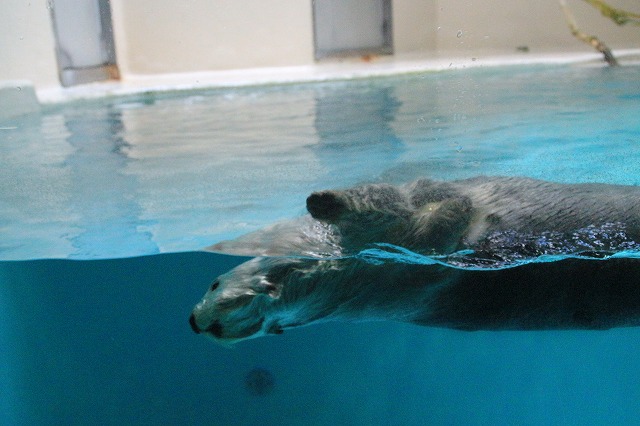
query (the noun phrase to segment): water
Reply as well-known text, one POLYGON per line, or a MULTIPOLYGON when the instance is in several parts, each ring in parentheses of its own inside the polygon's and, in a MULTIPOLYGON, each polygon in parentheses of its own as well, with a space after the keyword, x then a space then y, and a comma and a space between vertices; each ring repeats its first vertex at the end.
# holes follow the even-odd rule
POLYGON ((247 259, 193 251, 303 212, 305 197, 313 190, 377 181, 402 182, 420 176, 451 180, 483 174, 519 175, 563 182, 598 182, 640 185, 640 82, 638 68, 537 68, 461 71, 385 79, 168 95, 150 95, 63 107, 0 126, 0 170, 0 424, 506 424, 634 424, 640 414, 640 336, 638 330, 526 332, 459 332, 387 322, 331 323, 290 330, 281 336, 246 341, 229 350, 191 332, 186 317, 214 278, 247 259), (247 373, 262 368, 274 376, 273 390, 257 396, 244 386, 247 373))
POLYGON ((0 263, 4 305, 13 307, 8 314, 11 334, 0 336, 13 355, 1 364, 9 370, 9 388, 3 383, 3 411, 21 420, 12 424, 502 424, 633 424, 638 414, 640 368, 638 331, 634 329, 617 329, 605 332, 459 332, 383 322, 326 324, 291 330, 280 336, 247 341, 232 349, 222 348, 191 332, 185 318, 211 278, 243 260, 211 254, 186 253, 117 260, 77 261, 48 260, 0 263), (244 388, 244 376, 254 368, 267 368, 276 379, 273 392, 256 397, 244 388))
POLYGON ((404 182, 424 176, 436 179, 455 179, 481 175, 516 175, 565 182, 598 182, 640 185, 640 169, 638 135, 640 84, 637 68, 530 68, 481 69, 383 79, 190 93, 186 95, 150 95, 54 109, 45 114, 3 124, 0 133, 0 202, 0 260, 21 260, 37 258, 97 259, 195 250, 304 212, 304 198, 313 190, 344 187, 371 181, 404 182))

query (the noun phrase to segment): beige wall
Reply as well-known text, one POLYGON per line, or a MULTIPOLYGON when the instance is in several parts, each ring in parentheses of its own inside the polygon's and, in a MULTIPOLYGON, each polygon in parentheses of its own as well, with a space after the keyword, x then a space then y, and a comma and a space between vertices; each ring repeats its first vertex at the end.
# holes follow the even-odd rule
MULTIPOLYGON (((188 1, 174 0, 139 0, 134 2, 125 0, 111 0, 119 67, 123 73, 141 74, 214 70, 252 67, 312 64, 314 60, 312 0, 192 0, 188 1)), ((394 48, 397 53, 435 50, 437 43, 436 0, 393 0, 393 32, 394 48)))
MULTIPOLYGON (((314 64, 312 0, 111 0, 118 63, 123 75, 190 72, 257 67, 306 65, 314 64)), ((393 0, 393 32, 395 53, 422 52, 425 56, 450 54, 511 53, 518 46, 528 46, 532 53, 560 51, 593 51, 590 47, 572 37, 556 0, 393 0)), ((15 80, 29 80, 39 89, 59 85, 52 27, 46 0, 0 0, 0 83, 15 80)), ((640 28, 636 26, 619 27, 581 0, 567 0, 584 32, 597 35, 613 49, 640 48, 640 28)), ((615 6, 640 13, 639 0, 608 0, 615 6)))
MULTIPOLYGON (((438 33, 437 48, 440 52, 495 51, 511 52, 518 46, 528 46, 531 52, 576 51, 594 51, 591 47, 575 39, 570 33, 562 11, 557 0, 479 0, 475 1, 463 0, 438 0, 438 33), (457 37, 460 30, 461 36, 457 37)), ((598 10, 579 0, 566 0, 581 30, 589 34, 599 36, 611 49, 630 48, 640 48, 640 28, 636 26, 617 26, 613 21, 601 16, 598 10)), ((640 13, 640 2, 636 0, 608 0, 609 5, 640 13)))
POLYGON ((437 0, 393 0, 392 6, 393 24, 393 31, 394 53, 402 53, 416 51, 435 51, 437 46, 437 0))
POLYGON ((0 0, 0 82, 11 80, 29 80, 39 87, 58 86, 57 65, 55 54, 55 45, 49 12, 46 6, 46 1, 40 0, 29 1, 21 0, 0 0))
POLYGON ((123 71, 139 74, 200 71, 253 67, 309 64, 313 62, 313 37, 311 1, 293 0, 139 0, 111 0, 114 11, 114 27, 118 60, 123 71))

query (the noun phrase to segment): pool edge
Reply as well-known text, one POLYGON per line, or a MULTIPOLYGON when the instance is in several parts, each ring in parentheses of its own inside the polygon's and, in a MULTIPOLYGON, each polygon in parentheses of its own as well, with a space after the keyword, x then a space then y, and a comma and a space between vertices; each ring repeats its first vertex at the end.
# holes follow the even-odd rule
MULTIPOLYGON (((593 64, 599 66, 606 66, 599 53, 568 52, 543 55, 524 54, 461 56, 448 56, 442 55, 426 58, 422 56, 408 55, 388 57, 380 57, 369 60, 354 58, 335 61, 323 61, 313 65, 226 70, 220 71, 149 75, 127 75, 122 80, 87 84, 68 88, 45 88, 36 91, 39 102, 44 106, 77 101, 129 96, 150 93, 178 92, 195 90, 289 84, 360 79, 429 72, 437 72, 470 68, 512 66, 593 64)), ((640 49, 626 49, 615 51, 616 56, 622 60, 631 58, 635 63, 640 56, 640 49)))

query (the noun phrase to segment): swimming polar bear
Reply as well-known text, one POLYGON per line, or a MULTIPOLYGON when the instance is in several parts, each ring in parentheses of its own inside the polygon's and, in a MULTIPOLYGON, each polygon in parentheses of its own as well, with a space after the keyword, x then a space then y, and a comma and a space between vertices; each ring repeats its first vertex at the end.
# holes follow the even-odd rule
POLYGON ((446 254, 465 249, 478 249, 491 250, 492 240, 504 245, 508 236, 514 249, 525 242, 530 243, 540 238, 569 246, 569 241, 562 242, 562 238, 585 239, 595 233, 606 234, 617 233, 616 239, 611 235, 602 236, 600 245, 591 246, 587 241, 573 241, 577 249, 608 250, 625 242, 632 245, 640 241, 640 187, 632 186, 596 184, 562 184, 521 177, 477 177, 453 182, 440 182, 424 179, 402 186, 380 184, 366 185, 339 191, 332 190, 313 193, 307 200, 307 207, 312 217, 327 224, 332 224, 339 230, 341 246, 357 251, 370 243, 384 243, 393 244, 425 254, 446 254))
POLYGON ((239 243, 225 242, 212 246, 210 250, 248 254, 298 257, 258 257, 243 264, 218 278, 192 312, 189 323, 195 332, 202 332, 224 344, 269 334, 280 334, 285 329, 327 320, 385 319, 466 330, 593 329, 640 325, 640 259, 622 258, 604 261, 569 259, 496 270, 467 270, 438 265, 386 262, 371 263, 358 256, 343 256, 358 251, 373 243, 390 243, 428 254, 445 254, 461 248, 479 248, 488 252, 504 249, 517 250, 524 244, 541 244, 542 249, 624 250, 640 248, 640 187, 594 184, 559 184, 524 178, 502 178, 480 177, 461 181, 443 182, 421 180, 402 186, 375 184, 339 191, 321 191, 308 196, 307 207, 311 215, 274 226, 238 239, 239 243))
POLYGON ((640 187, 591 183, 581 184, 562 184, 521 177, 477 177, 458 181, 444 182, 421 179, 405 185, 371 184, 348 189, 315 192, 307 198, 307 207, 310 215, 279 223, 230 241, 223 241, 206 249, 210 251, 251 256, 301 256, 322 258, 356 254, 376 243, 392 244, 426 255, 446 255, 457 251, 470 249, 487 253, 517 251, 533 257, 541 254, 574 253, 585 251, 617 251, 635 248, 640 241, 640 187))
POLYGON ((597 260, 573 259, 544 263, 533 263, 513 268, 494 270, 464 270, 444 266, 397 263, 372 264, 358 258, 324 259, 260 258, 250 260, 218 278, 194 309, 189 320, 193 331, 207 335, 222 344, 230 344, 246 339, 281 333, 287 329, 333 320, 391 320, 429 326, 468 330, 602 329, 640 325, 640 259, 615 258, 604 261, 597 260))

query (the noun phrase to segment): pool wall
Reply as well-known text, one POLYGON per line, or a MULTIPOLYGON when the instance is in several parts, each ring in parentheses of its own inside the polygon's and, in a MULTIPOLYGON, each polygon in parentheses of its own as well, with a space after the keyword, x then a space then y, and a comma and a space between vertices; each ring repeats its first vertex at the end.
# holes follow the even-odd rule
MULTIPOLYGON (((184 73, 276 67, 314 66, 312 1, 292 0, 256 0, 237 2, 231 0, 182 2, 177 0, 164 1, 161 5, 151 0, 130 1, 111 0, 111 7, 118 65, 123 81, 138 75, 184 73)), ((524 0, 505 2, 494 0, 479 2, 423 0, 392 0, 393 47, 395 55, 416 54, 426 58, 453 56, 483 57, 492 54, 525 55, 516 51, 517 47, 527 47, 532 56, 552 52, 592 52, 591 48, 572 37, 556 1, 532 2, 524 0)), ((52 2, 41 1, 28 3, 20 0, 7 0, 0 4, 2 31, 0 35, 1 60, 0 83, 10 80, 29 80, 37 90, 60 87, 55 54, 56 46, 50 14, 52 2)), ((583 2, 573 1, 570 5, 581 28, 586 32, 596 34, 614 50, 640 47, 640 32, 637 27, 619 27, 583 2)), ((623 9, 637 12, 637 0, 618 0, 610 3, 623 9)))

